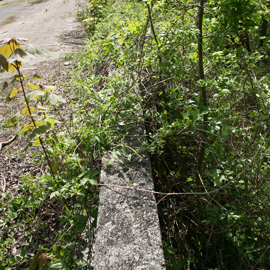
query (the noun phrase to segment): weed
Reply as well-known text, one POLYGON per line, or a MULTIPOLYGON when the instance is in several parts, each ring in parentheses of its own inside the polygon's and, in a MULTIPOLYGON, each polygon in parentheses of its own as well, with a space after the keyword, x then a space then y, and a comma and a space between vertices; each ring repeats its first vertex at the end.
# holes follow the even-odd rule
MULTIPOLYGON (((29 175, 24 175, 19 185, 17 194, 2 194, 0 207, 1 219, 1 231, 2 237, 0 243, 0 269, 6 269, 16 266, 16 268, 29 267, 34 269, 38 265, 61 268, 82 267, 81 259, 82 255, 79 249, 80 235, 85 228, 88 220, 91 215, 96 219, 96 215, 92 214, 96 201, 97 191, 92 186, 95 182, 99 172, 93 168, 99 163, 92 158, 98 159, 98 152, 94 151, 92 156, 88 154, 92 146, 85 136, 86 149, 82 148, 79 141, 80 135, 74 122, 67 123, 67 119, 61 118, 62 122, 68 129, 59 131, 61 122, 56 117, 56 106, 60 101, 62 105, 66 101, 55 93, 56 87, 43 85, 40 76, 35 74, 31 79, 21 73, 22 59, 26 55, 22 48, 26 40, 13 38, 2 41, 0 49, 0 65, 2 71, 18 72, 11 79, 11 83, 16 81, 19 86, 9 90, 9 99, 15 99, 18 95, 22 96, 19 116, 15 119, 9 119, 9 125, 18 125, 17 136, 23 136, 29 140, 27 148, 32 149, 32 155, 36 155, 39 159, 43 156, 47 162, 50 172, 36 178, 29 175), (32 146, 43 149, 43 155, 33 150, 32 146), (9 249, 17 242, 17 248, 10 254, 9 249), (21 236, 20 240, 14 235, 14 231, 19 231, 21 236)), ((8 89, 10 83, 4 82, 2 89, 8 89)), ((95 146, 99 143, 94 142, 95 146)))

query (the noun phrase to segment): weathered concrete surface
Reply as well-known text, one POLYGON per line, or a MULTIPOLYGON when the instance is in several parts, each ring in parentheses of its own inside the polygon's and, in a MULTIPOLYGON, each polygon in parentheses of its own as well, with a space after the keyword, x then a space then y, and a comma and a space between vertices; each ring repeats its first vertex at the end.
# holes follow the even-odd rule
MULTIPOLYGON (((152 193, 144 192, 118 187, 101 187, 96 237, 93 249, 93 254, 94 258, 92 264, 95 270, 103 270, 108 269, 112 270, 131 269, 138 269, 156 270, 165 269, 163 251, 155 198, 152 193)), ((141 158, 134 155, 130 162, 123 154, 121 158, 123 163, 115 161, 102 170, 101 177, 101 184, 124 186, 130 188, 134 187, 149 190, 153 190, 153 182, 151 172, 151 165, 148 157, 145 153, 141 158)), ((133 147, 138 144, 138 140, 129 138, 127 143, 133 147)), ((104 164, 113 157, 110 153, 102 159, 104 164)), ((137 135, 143 131, 140 127, 136 131, 137 135)))

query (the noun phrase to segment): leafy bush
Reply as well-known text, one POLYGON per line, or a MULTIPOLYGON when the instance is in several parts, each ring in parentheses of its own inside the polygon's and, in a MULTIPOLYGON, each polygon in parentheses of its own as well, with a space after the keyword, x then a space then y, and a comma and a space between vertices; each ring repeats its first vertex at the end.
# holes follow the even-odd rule
MULTIPOLYGON (((269 269, 269 201, 270 185, 268 180, 269 170, 269 76, 267 69, 269 62, 269 44, 268 36, 269 6, 267 1, 198 1, 180 1, 163 0, 159 1, 123 1, 92 2, 86 13, 80 14, 89 30, 89 39, 76 60, 78 69, 73 72, 74 79, 72 84, 74 96, 70 104, 71 112, 64 122, 67 129, 49 137, 47 150, 54 166, 55 180, 49 174, 40 179, 38 189, 32 189, 30 197, 41 196, 34 209, 42 209, 43 205, 58 204, 62 209, 55 218, 61 226, 61 231, 48 246, 36 245, 36 251, 45 248, 40 254, 48 253, 46 257, 55 256, 53 262, 61 267, 78 267, 78 258, 72 257, 71 250, 76 241, 76 232, 81 232, 86 224, 85 215, 91 211, 87 202, 94 202, 95 192, 91 186, 96 180, 99 158, 106 150, 120 145, 124 146, 123 139, 136 122, 145 122, 147 134, 142 139, 143 150, 147 149, 151 155, 155 189, 167 193, 181 193, 177 196, 157 196, 161 228, 167 265, 168 269, 269 269)), ((2 256, 7 261, 4 266, 15 265, 18 259, 9 255, 8 251, 13 242, 15 224, 7 232, 1 244, 2 256)), ((21 216, 22 211, 19 204, 25 198, 20 195, 12 200, 8 213, 19 221, 31 214, 30 202, 24 202, 27 209, 25 216, 21 216)), ((27 180, 29 190, 34 180, 27 180)), ((1 208, 7 207, 8 197, 1 208)), ((7 214, 5 223, 11 222, 7 214)), ((21 253, 26 254, 24 246, 21 253)))
MULTIPOLYGON (((261 22, 260 15, 268 16, 264 5, 260 6, 254 1, 209 1, 205 4, 207 9, 204 15, 202 30, 198 29, 198 6, 191 1, 123 2, 116 1, 108 6, 102 20, 96 26, 96 31, 86 48, 85 55, 91 55, 90 60, 79 62, 81 68, 86 71, 95 63, 95 77, 89 76, 88 82, 105 89, 111 87, 108 96, 102 96, 103 99, 117 92, 117 96, 128 98, 128 104, 141 106, 148 136, 142 139, 143 145, 151 154, 156 190, 164 192, 187 193, 180 196, 157 197, 168 268, 183 269, 251 269, 256 267, 267 268, 269 255, 268 221, 268 210, 263 213, 261 209, 269 209, 267 173, 269 169, 267 163, 269 154, 268 147, 268 76, 264 70, 269 58, 267 41, 262 47, 257 40, 260 35, 261 22), (198 69, 199 57, 198 46, 201 31, 202 31, 204 80, 199 74, 198 69), (130 84, 141 94, 137 97, 133 96, 115 81, 119 80, 130 84), (206 91, 207 107, 203 102, 202 91, 206 91), (228 11, 235 8, 239 11, 235 17, 228 11), (113 73, 107 66, 113 66, 113 73), (125 91, 125 96, 117 90, 125 91)), ((117 116, 119 103, 114 98, 108 112, 117 116)), ((113 118, 104 123, 114 127, 118 119, 113 118)))

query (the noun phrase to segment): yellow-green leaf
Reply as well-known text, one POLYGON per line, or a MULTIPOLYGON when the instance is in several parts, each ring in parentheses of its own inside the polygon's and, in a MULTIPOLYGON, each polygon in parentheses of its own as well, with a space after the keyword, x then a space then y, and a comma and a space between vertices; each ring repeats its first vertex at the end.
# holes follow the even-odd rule
POLYGON ((25 107, 22 111, 22 114, 26 114, 28 110, 27 106, 26 109, 25 107))
POLYGON ((54 86, 47 86, 46 84, 45 88, 48 92, 52 91, 56 91, 57 88, 54 86))
POLYGON ((9 66, 8 70, 12 72, 13 74, 16 70, 16 69, 14 65, 15 64, 9 64, 9 66))
POLYGON ((9 126, 12 126, 16 124, 19 118, 18 115, 16 115, 12 116, 9 120, 9 126))
POLYGON ((18 135, 23 132, 26 131, 24 132, 28 132, 30 130, 30 126, 26 124, 27 125, 23 125, 25 126, 18 132, 18 135))
POLYGON ((33 108, 30 108, 30 113, 27 107, 22 110, 22 114, 27 114, 29 116, 33 113, 37 111, 33 108))
POLYGON ((14 88, 10 94, 9 97, 12 98, 15 96, 16 96, 17 92, 18 94, 18 89, 16 88, 14 88))
POLYGON ((33 143, 34 146, 38 146, 42 143, 40 143, 40 138, 39 137, 35 139, 33 143))
POLYGON ((6 44, 0 47, 0 54, 5 56, 5 57, 9 58, 10 56, 13 52, 14 51, 18 48, 22 48, 21 47, 20 45, 16 45, 12 46, 11 44, 6 44))
POLYGON ((39 269, 39 261, 41 254, 42 256, 43 251, 41 248, 33 258, 31 262, 29 270, 32 270, 39 269))
MULTIPOLYGON (((36 121, 35 124, 35 126, 38 127, 45 125, 44 124, 44 123, 36 121)), ((32 122, 31 125, 33 128, 34 126, 34 125, 32 122)))
POLYGON ((33 80, 34 79, 39 81, 43 79, 37 74, 34 74, 33 76, 33 80))
POLYGON ((12 38, 8 38, 0 39, 0 54, 6 56, 8 59, 12 53, 17 49, 21 49, 21 45, 28 41, 28 39, 23 38, 19 38, 13 37, 12 38))
POLYGON ((33 84, 29 83, 28 86, 29 88, 34 89, 39 89, 39 86, 37 86, 33 84))

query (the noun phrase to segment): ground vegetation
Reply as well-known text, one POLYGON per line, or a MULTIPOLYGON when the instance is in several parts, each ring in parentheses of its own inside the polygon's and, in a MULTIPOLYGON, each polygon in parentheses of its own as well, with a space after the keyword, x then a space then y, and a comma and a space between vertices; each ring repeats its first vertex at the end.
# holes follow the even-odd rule
MULTIPOLYGON (((1 240, 2 260, 8 258, 7 266, 14 265, 19 259, 7 253, 14 238, 15 226, 14 221, 25 222, 30 215, 34 215, 31 210, 55 204, 62 209, 56 220, 62 227, 63 236, 56 238, 49 244, 36 244, 40 249, 44 249, 60 269, 78 269, 79 259, 73 257, 69 248, 74 244, 72 230, 80 232, 86 224, 86 204, 96 182, 99 167, 98 162, 105 151, 121 146, 125 149, 123 129, 132 128, 133 123, 142 122, 146 125, 146 136, 141 137, 142 149, 136 149, 136 154, 145 149, 150 153, 156 191, 169 194, 156 196, 165 254, 167 269, 266 269, 270 268, 269 207, 270 184, 269 179, 269 103, 270 99, 269 84, 270 45, 269 36, 269 2, 265 0, 231 0, 219 1, 205 0, 118 1, 87 1, 86 8, 77 14, 87 29, 88 39, 80 54, 76 55, 76 70, 72 71, 72 97, 69 102, 72 113, 60 121, 66 125, 65 131, 49 132, 46 138, 49 158, 57 165, 53 169, 55 176, 48 170, 34 186, 32 177, 25 177, 19 195, 10 200, 7 195, 1 205, 1 213, 12 213, 17 216, 10 221, 10 215, 2 215, 1 219, 12 226, 4 226, 5 237, 1 240), (22 194, 43 198, 32 202, 39 205, 32 207, 22 194)), ((121 159, 116 150, 115 157, 121 159)))

